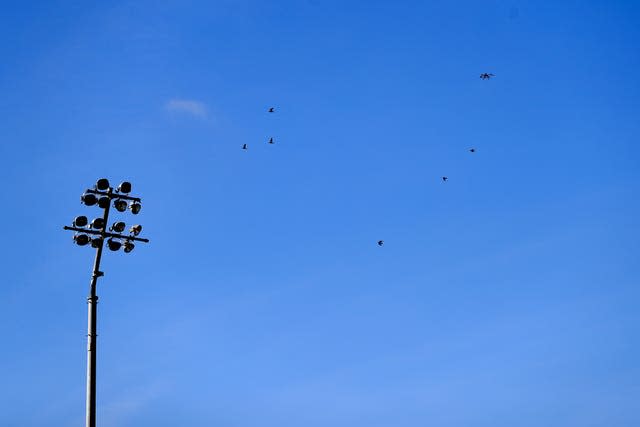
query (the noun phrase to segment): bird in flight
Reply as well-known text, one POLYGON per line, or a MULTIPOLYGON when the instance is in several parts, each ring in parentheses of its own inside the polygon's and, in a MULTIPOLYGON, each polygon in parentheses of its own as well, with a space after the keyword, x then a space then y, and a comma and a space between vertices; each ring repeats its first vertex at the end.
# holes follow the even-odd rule
POLYGON ((246 143, 244 144, 243 144, 242 148, 243 150, 247 150, 247 148, 248 148, 246 143))
POLYGON ((272 138, 270 138, 268 142, 270 144, 274 144, 274 139, 272 138))
POLYGON ((378 246, 382 246, 384 245, 384 241, 382 240, 380 240, 377 242, 378 246))
POLYGON ((269 114, 270 113, 276 112, 275 111, 274 107, 270 107, 268 110, 269 114))
POLYGON ((448 179, 448 177, 444 176, 442 178, 443 182, 446 182, 448 179))
POLYGON ((484 80, 487 80, 495 76, 494 74, 490 73, 482 73, 481 75, 480 73, 480 78, 484 80))
POLYGON ((474 153, 475 153, 476 149, 475 148, 471 148, 470 147, 469 152, 474 153))

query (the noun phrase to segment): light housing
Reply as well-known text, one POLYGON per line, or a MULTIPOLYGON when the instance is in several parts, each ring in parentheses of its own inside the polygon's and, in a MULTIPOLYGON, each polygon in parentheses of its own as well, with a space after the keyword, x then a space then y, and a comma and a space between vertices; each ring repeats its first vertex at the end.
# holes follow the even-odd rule
POLYGON ((103 238, 101 237, 96 237, 91 240, 91 245, 93 248, 97 248, 101 247, 103 242, 103 238))
POLYGON ((93 194, 89 193, 86 193, 81 196, 81 202, 88 206, 92 206, 96 204, 98 202, 98 198, 93 194))
POLYGON ((115 209, 120 212, 124 212, 127 210, 127 206, 128 206, 126 201, 121 199, 116 199, 113 204, 115 209))
POLYGON ((102 218, 97 218, 93 219, 90 225, 91 227, 92 228, 100 230, 104 228, 105 224, 104 219, 102 218))
POLYGON ((127 194, 131 192, 132 188, 132 186, 130 182, 124 181, 118 185, 117 190, 120 194, 121 193, 127 194))
POLYGON ((108 179, 104 178, 100 178, 96 183, 96 189, 100 191, 105 191, 109 189, 109 183, 108 179))
POLYGON ((119 221, 118 222, 114 222, 110 228, 110 230, 111 230, 117 233, 121 233, 125 230, 126 226, 125 222, 119 221))
POLYGON ((108 248, 113 251, 117 251, 121 248, 122 244, 121 242, 112 238, 111 238, 107 240, 107 242, 108 248))
POLYGON ((84 234, 75 234, 73 238, 73 239, 76 244, 80 246, 84 246, 88 244, 91 240, 91 239, 88 235, 84 234))
POLYGON ((130 209, 132 214, 137 215, 140 211, 142 207, 140 203, 136 201, 134 201, 130 203, 129 208, 130 209))
POLYGON ((123 249, 125 253, 129 253, 133 250, 135 246, 131 241, 127 240, 128 241, 125 241, 123 245, 123 249))
POLYGON ((138 224, 131 226, 129 232, 135 236, 137 236, 141 233, 142 229, 142 226, 138 224))
POLYGON ((105 209, 108 207, 109 207, 110 202, 110 198, 106 196, 105 196, 98 198, 98 206, 103 209, 105 209))
POLYGON ((84 227, 88 224, 88 220, 86 216, 78 216, 74 219, 73 224, 73 226, 78 227, 84 227))

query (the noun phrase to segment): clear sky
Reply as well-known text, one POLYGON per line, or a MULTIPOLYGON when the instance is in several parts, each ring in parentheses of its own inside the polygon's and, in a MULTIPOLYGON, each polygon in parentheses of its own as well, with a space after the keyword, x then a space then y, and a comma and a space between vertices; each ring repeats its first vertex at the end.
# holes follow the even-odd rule
POLYGON ((99 286, 98 419, 99 427, 415 427, 638 427, 640 392, 640 160, 640 4, 635 1, 319 1, 151 1, 105 2, 46 1, 4 4, 0 20, 0 161, 4 203, 0 316, 0 423, 3 427, 84 426, 87 291, 94 251, 72 245, 71 234, 61 229, 77 215, 98 216, 98 209, 81 206, 78 196, 99 177, 131 181, 144 202, 139 221, 152 243, 129 254, 106 252, 99 286), (483 71, 496 74, 490 81, 478 79, 483 71))

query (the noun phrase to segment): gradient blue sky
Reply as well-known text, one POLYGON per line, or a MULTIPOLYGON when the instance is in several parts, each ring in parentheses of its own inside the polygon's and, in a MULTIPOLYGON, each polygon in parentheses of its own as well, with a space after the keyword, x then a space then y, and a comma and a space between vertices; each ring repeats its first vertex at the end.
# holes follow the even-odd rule
POLYGON ((233 427, 468 427, 633 427, 640 425, 640 262, 640 145, 640 3, 633 1, 252 1, 142 1, 130 2, 5 2, 0 19, 0 162, 3 187, 3 279, 0 288, 0 425, 10 427, 84 425, 86 298, 93 252, 76 246, 61 228, 79 214, 99 214, 79 204, 79 194, 99 177, 131 180, 145 205, 139 219, 152 243, 129 254, 106 252, 99 290, 98 418, 100 427, 224 426, 233 427), (480 72, 496 73, 495 80, 480 81, 480 72))

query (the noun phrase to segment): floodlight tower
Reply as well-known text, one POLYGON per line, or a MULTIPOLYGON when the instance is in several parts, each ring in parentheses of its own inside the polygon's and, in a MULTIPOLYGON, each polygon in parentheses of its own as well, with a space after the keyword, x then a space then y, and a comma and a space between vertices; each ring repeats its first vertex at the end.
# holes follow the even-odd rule
POLYGON ((81 197, 81 202, 88 206, 96 205, 104 211, 102 217, 98 217, 89 222, 86 216, 79 216, 74 219, 72 226, 64 226, 64 230, 71 230, 76 232, 73 238, 74 242, 80 246, 91 245, 96 251, 88 299, 88 340, 86 418, 86 427, 96 427, 96 371, 97 309, 98 297, 96 293, 97 279, 105 274, 100 269, 101 257, 105 239, 110 250, 117 251, 122 247, 125 253, 130 253, 134 248, 134 241, 149 243, 148 239, 138 237, 142 229, 142 225, 134 225, 130 228, 128 236, 123 234, 127 224, 121 221, 117 221, 107 230, 108 219, 111 204, 119 212, 125 212, 128 208, 132 214, 137 215, 142 207, 140 198, 130 196, 131 186, 130 182, 123 182, 114 190, 107 179, 103 178, 98 180, 93 189, 87 189, 81 197))

